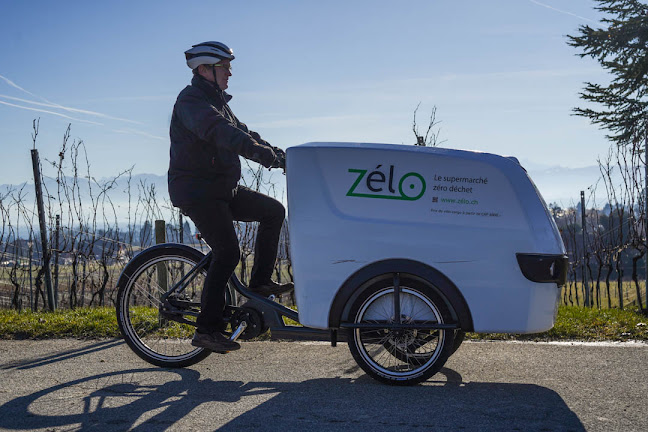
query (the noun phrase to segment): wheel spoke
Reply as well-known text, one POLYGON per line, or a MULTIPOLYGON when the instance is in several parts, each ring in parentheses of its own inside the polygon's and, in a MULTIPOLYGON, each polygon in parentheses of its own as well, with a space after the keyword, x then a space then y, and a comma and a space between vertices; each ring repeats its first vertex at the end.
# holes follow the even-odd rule
MULTIPOLYGON (((135 283, 134 286, 135 290, 140 293, 145 297, 148 298, 152 302, 161 307, 162 303, 159 299, 154 296, 138 283, 135 283)), ((159 294, 163 294, 164 292, 158 288, 157 289, 159 293, 159 294)))

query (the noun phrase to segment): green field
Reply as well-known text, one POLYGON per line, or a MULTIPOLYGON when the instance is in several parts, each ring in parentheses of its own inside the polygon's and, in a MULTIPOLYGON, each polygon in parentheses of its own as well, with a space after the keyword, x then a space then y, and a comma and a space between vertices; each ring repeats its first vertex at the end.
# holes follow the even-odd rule
POLYGON ((556 322, 552 329, 542 333, 521 335, 501 334, 480 334, 472 333, 467 335, 468 338, 477 339, 504 340, 527 340, 546 341, 567 340, 590 341, 625 341, 629 340, 648 341, 648 317, 638 313, 637 309, 622 310, 616 309, 600 309, 569 306, 560 306, 556 322))

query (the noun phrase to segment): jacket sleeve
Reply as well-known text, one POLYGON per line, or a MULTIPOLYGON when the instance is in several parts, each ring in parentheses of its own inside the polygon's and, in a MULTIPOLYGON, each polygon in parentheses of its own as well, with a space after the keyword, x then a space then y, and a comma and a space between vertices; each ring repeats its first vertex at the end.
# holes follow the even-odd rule
POLYGON ((239 128, 246 132, 247 133, 255 140, 259 143, 273 148, 275 148, 268 143, 268 142, 261 138, 259 134, 257 132, 250 130, 249 129, 246 124, 243 123, 239 121, 239 128))
POLYGON ((208 102, 199 96, 186 94, 177 99, 174 110, 184 127, 204 141, 208 142, 217 147, 225 148, 246 158, 259 163, 266 167, 270 167, 275 159, 275 154, 271 147, 259 143, 248 133, 230 122, 208 102))

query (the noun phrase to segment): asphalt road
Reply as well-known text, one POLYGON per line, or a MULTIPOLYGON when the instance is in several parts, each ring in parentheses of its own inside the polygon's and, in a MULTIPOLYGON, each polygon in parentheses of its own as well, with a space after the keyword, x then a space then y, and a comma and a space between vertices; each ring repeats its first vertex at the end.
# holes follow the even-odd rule
POLYGON ((524 431, 648 431, 648 345, 557 345, 528 343, 466 342, 450 360, 442 371, 425 383, 414 387, 393 387, 378 383, 364 375, 355 364, 345 344, 332 348, 324 343, 270 342, 244 342, 242 350, 225 355, 213 355, 191 368, 179 370, 158 369, 140 360, 120 341, 49 340, 45 341, 0 341, 0 430, 76 431, 81 430, 117 431, 130 430, 317 431, 321 430, 350 431, 428 431, 432 430, 461 431, 517 430, 524 431))

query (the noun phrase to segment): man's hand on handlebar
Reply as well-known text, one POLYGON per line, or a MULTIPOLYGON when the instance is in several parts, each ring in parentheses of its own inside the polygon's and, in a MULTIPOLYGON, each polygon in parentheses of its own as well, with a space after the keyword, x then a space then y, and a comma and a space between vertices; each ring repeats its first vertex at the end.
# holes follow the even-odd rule
POLYGON ((269 168, 271 169, 274 168, 279 168, 285 170, 286 157, 286 153, 281 149, 277 147, 273 147, 273 150, 275 154, 275 159, 272 164, 269 168))
POLYGON ((274 147, 274 145, 272 148, 275 153, 275 154, 280 155, 285 159, 286 155, 285 151, 282 149, 278 147, 274 147))

